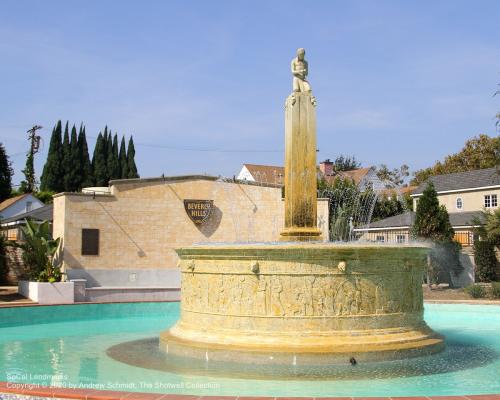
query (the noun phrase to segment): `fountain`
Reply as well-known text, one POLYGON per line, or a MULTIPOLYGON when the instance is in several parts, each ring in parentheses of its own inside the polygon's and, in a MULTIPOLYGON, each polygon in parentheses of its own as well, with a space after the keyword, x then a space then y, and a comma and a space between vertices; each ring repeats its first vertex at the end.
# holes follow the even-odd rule
POLYGON ((423 319, 422 275, 428 247, 420 244, 400 245, 321 243, 321 233, 316 224, 316 133, 315 112, 316 102, 307 79, 308 67, 301 48, 292 62, 293 92, 287 99, 285 105, 285 226, 278 243, 198 245, 177 250, 182 277, 181 290, 181 316, 177 324, 160 335, 160 348, 170 356, 204 363, 221 362, 233 365, 328 365, 348 362, 353 357, 358 361, 392 360, 435 353, 445 348, 443 338, 428 327, 423 319))

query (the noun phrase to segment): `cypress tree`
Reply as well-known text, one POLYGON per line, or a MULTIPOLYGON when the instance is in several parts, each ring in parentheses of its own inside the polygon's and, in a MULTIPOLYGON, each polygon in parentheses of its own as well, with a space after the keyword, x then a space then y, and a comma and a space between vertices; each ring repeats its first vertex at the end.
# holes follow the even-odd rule
POLYGON ((85 126, 82 125, 79 132, 78 139, 78 146, 80 162, 81 170, 80 169, 81 183, 81 187, 90 187, 94 185, 94 181, 93 177, 92 168, 90 161, 87 142, 86 137, 85 126))
POLYGON ((92 162, 92 169, 93 169, 95 185, 98 186, 108 186, 108 180, 106 168, 106 158, 104 155, 105 147, 106 145, 103 134, 100 132, 97 138, 96 144, 94 150, 92 162))
POLYGON ((63 179, 63 183, 64 191, 71 191, 70 184, 70 176, 72 166, 71 149, 69 134, 68 120, 65 126, 64 135, 63 133, 62 155, 61 170, 63 179))
POLYGON ((436 241, 451 241, 454 235, 454 231, 450 223, 448 213, 444 205, 440 205, 437 197, 437 193, 432 182, 429 182, 417 204, 415 220, 413 228, 413 234, 417 237, 427 238, 436 241))
POLYGON ((113 139, 110 132, 108 138, 108 152, 107 163, 109 179, 120 179, 120 166, 118 156, 118 144, 117 137, 116 133, 113 139))
POLYGON ((64 186, 62 166, 62 124, 60 119, 53 129, 50 142, 47 159, 43 169, 43 172, 41 178, 41 191, 47 191, 60 192, 64 191, 64 186))
POLYGON ((0 202, 10 197, 12 190, 12 178, 13 172, 9 158, 4 147, 2 143, 0 143, 0 202))
POLYGON ((123 179, 127 179, 128 177, 128 167, 126 149, 125 141, 125 137, 123 136, 122 136, 119 153, 120 173, 121 171, 120 178, 123 179))
POLYGON ((429 284, 447 281, 452 288, 453 286, 452 272, 456 277, 463 269, 459 259, 460 253, 460 244, 453 240, 454 235, 454 231, 449 220, 449 215, 444 205, 440 205, 437 197, 437 193, 431 181, 418 201, 416 210, 415 221, 412 229, 415 237, 426 238, 430 239, 434 242, 434 246, 429 253, 427 265, 427 283, 429 284))
POLYGON ((117 134, 115 134, 113 140, 113 164, 115 168, 115 172, 113 178, 116 179, 120 179, 121 177, 121 170, 119 156, 119 152, 118 139, 117 134))
POLYGON ((70 149, 70 161, 68 165, 69 167, 65 175, 66 180, 65 185, 66 190, 73 192, 78 191, 81 187, 81 177, 80 173, 81 169, 80 161, 80 157, 78 145, 77 132, 74 124, 71 130, 70 149))
POLYGON ((106 178, 106 182, 109 182, 110 178, 109 168, 108 163, 108 155, 110 151, 109 146, 110 148, 110 132, 108 136, 108 128, 109 127, 105 126, 103 137, 103 141, 102 154, 104 158, 105 164, 106 178))
POLYGON ((133 138, 132 135, 129 140, 127 152, 128 175, 128 178, 139 178, 136 165, 135 162, 135 149, 134 145, 133 138))

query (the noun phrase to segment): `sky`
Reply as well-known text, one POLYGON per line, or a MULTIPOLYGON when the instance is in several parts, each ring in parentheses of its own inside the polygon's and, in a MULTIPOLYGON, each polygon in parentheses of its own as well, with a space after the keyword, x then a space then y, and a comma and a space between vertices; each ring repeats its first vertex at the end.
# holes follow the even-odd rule
POLYGON ((26 131, 35 124, 41 125, 42 147, 36 158, 36 172, 39 177, 45 161, 52 129, 58 119, 78 125, 84 122, 91 152, 99 132, 107 125, 112 131, 135 139, 137 166, 141 177, 203 173, 233 177, 244 163, 283 165, 284 140, 284 102, 291 90, 290 62, 298 47, 304 47, 309 65, 309 80, 317 100, 318 161, 344 154, 353 155, 365 166, 386 164, 393 168, 407 163, 412 171, 432 165, 435 161, 461 149, 466 140, 481 133, 496 135, 494 116, 500 109, 500 96, 492 97, 500 81, 500 4, 499 0, 368 1, 256 1, 219 0, 187 1, 111 1, 1 0, 0 11, 0 138, 12 160, 15 173, 13 184, 20 183, 28 144, 26 131))

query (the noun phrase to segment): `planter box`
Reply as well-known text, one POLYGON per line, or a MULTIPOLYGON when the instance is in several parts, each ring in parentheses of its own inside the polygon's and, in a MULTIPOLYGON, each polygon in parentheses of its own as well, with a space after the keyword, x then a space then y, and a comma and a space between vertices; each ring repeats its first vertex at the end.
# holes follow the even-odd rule
POLYGON ((74 303, 74 282, 60 282, 54 283, 23 281, 19 281, 18 288, 18 293, 40 304, 61 304, 74 303))

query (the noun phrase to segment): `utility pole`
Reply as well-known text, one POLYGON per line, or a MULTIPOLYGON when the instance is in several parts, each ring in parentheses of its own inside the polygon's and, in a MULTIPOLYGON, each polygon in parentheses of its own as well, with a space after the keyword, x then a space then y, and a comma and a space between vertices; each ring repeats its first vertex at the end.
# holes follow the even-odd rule
POLYGON ((25 184, 24 191, 27 193, 31 193, 35 190, 36 186, 35 174, 34 165, 34 156, 39 150, 40 143, 41 137, 35 133, 37 130, 42 129, 42 126, 35 125, 27 131, 28 135, 28 141, 30 141, 30 149, 27 155, 26 167, 23 171, 26 179, 25 184))

